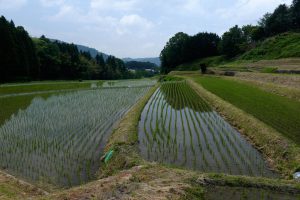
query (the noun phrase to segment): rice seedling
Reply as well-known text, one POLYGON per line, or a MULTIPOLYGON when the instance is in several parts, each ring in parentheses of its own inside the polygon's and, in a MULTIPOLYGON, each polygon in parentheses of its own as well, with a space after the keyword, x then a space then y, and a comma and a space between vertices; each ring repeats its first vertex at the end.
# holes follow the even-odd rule
POLYGON ((139 139, 145 141, 140 143, 140 151, 142 156, 151 161, 155 161, 163 163, 185 167, 206 172, 219 172, 238 175, 261 176, 272 177, 277 176, 268 169, 267 165, 258 151, 254 148, 232 127, 199 96, 193 91, 185 81, 178 82, 164 82, 149 101, 141 115, 141 121, 139 125, 139 139))
POLYGON ((38 98, 34 98, 29 106, 10 117, 0 128, 0 168, 5 170, 12 174, 26 179, 32 181, 45 181, 51 184, 63 186, 72 186, 84 183, 95 177, 100 165, 100 158, 113 126, 136 101, 147 92, 150 87, 144 87, 118 88, 105 88, 97 90, 87 90, 55 95, 46 99, 38 98))

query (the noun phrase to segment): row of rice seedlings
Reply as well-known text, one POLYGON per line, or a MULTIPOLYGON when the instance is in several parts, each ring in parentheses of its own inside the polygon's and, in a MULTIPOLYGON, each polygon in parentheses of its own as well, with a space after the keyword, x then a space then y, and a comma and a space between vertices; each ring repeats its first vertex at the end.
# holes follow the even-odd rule
MULTIPOLYGON (((224 146, 228 156, 232 161, 233 158, 233 164, 234 162, 236 166, 237 165, 239 173, 241 173, 241 170, 239 166, 240 166, 237 162, 237 161, 233 155, 233 153, 230 149, 232 148, 228 148, 228 145, 226 144, 222 135, 223 133, 222 134, 219 130, 220 127, 222 127, 215 123, 215 120, 213 120, 213 122, 211 117, 206 117, 204 118, 208 120, 204 123, 207 124, 209 124, 211 126, 212 124, 216 124, 217 125, 213 127, 215 133, 218 134, 218 139, 222 141, 222 146, 224 146)), ((246 167, 249 169, 250 175, 253 175, 253 171, 252 170, 248 164, 247 162, 246 165, 247 163, 246 167)), ((208 115, 213 115, 213 117, 214 119, 216 115, 215 114, 217 113, 208 113, 208 115)), ((235 147, 235 144, 231 145, 234 147, 235 147)), ((244 160, 243 156, 242 159, 243 160, 244 160)))
MULTIPOLYGON (((154 112, 160 112, 159 118, 156 116, 156 130, 155 134, 163 134, 159 143, 153 142, 154 149, 147 149, 148 159, 164 162, 164 158, 170 164, 179 162, 179 160, 183 159, 179 165, 184 166, 191 166, 191 162, 194 167, 203 171, 208 171, 223 172, 232 174, 255 175, 261 176, 265 175, 269 176, 270 174, 260 154, 227 123, 215 112, 211 110, 208 104, 191 89, 185 81, 174 83, 163 83, 158 93, 163 93, 164 100, 159 104, 150 104, 157 107, 151 109, 154 112), (177 157, 181 155, 184 158, 177 157), (172 120, 174 124, 172 128, 172 120)), ((147 124, 147 120, 144 120, 144 128, 147 124)), ((151 130, 147 135, 152 135, 153 131, 151 130)), ((150 141, 145 140, 144 144, 150 141)))
MULTIPOLYGON (((220 144, 219 138, 218 137, 213 129, 215 129, 210 125, 212 124, 206 123, 209 121, 205 121, 205 124, 209 132, 213 139, 217 150, 218 155, 220 155, 221 159, 223 164, 225 164, 225 168, 223 170, 227 171, 231 173, 231 169, 229 165, 229 162, 227 156, 224 151, 223 146, 225 144, 220 144)), ((184 90, 187 95, 189 95, 190 96, 186 98, 189 100, 194 97, 191 96, 191 94, 193 93, 189 92, 187 85, 184 85, 184 90)), ((190 101, 189 103, 191 103, 192 107, 196 106, 190 101)), ((206 120, 205 118, 204 120, 206 120)), ((228 151, 227 152, 228 154, 228 151)))
MULTIPOLYGON (((241 164, 247 168, 248 168, 250 175, 254 175, 254 172, 256 175, 260 175, 264 174, 260 172, 259 173, 260 169, 264 169, 266 172, 270 172, 267 168, 264 161, 261 156, 246 140, 242 138, 238 132, 237 132, 227 123, 228 128, 230 128, 226 130, 230 130, 225 132, 227 139, 229 134, 231 137, 235 137, 239 136, 239 139, 234 142, 231 142, 231 146, 230 144, 229 146, 235 148, 233 149, 238 149, 235 147, 239 146, 240 147, 242 152, 248 151, 248 155, 239 156, 239 157, 238 161, 242 162, 241 164), (242 147, 238 144, 243 143, 242 147), (259 170, 257 168, 258 166, 259 170)), ((212 117, 206 117, 210 120, 214 119, 212 120, 214 121, 210 122, 216 124, 215 128, 217 131, 215 132, 219 134, 221 140, 224 139, 221 135, 225 133, 220 131, 222 126, 222 131, 223 129, 223 124, 226 123, 217 113, 213 112, 212 112, 207 114, 211 116, 212 117), (222 124, 217 124, 215 118, 220 119, 218 120, 222 122, 222 124)), ((227 151, 229 150, 228 145, 225 145, 227 151)), ((240 150, 238 152, 237 150, 234 152, 239 154, 240 150)), ((234 156, 231 157, 235 158, 234 156)))
POLYGON ((0 167, 7 170, 12 173, 34 181, 44 180, 50 183, 66 186, 79 184, 88 180, 94 176, 100 163, 100 157, 106 141, 102 141, 108 136, 108 131, 116 120, 120 119, 124 112, 138 100, 149 88, 141 88, 115 89, 107 89, 91 91, 84 91, 63 95, 51 97, 45 101, 42 99, 35 99, 32 103, 25 111, 21 111, 4 124, 0 129, 0 167))

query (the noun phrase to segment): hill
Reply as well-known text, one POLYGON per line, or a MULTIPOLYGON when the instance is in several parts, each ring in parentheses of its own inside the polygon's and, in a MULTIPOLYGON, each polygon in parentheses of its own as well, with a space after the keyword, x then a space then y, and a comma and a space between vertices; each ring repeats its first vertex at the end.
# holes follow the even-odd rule
POLYGON ((300 33, 294 33, 290 32, 288 33, 284 33, 277 36, 273 37, 267 39, 256 47, 239 57, 238 60, 266 60, 284 58, 296 57, 300 57, 300 33))
POLYGON ((100 55, 101 53, 103 57, 106 61, 109 55, 106 54, 101 52, 94 48, 92 48, 85 46, 76 44, 77 47, 79 51, 83 51, 88 52, 90 53, 92 57, 96 57, 97 53, 98 54, 100 55))
POLYGON ((218 56, 210 57, 202 59, 197 59, 193 61, 186 63, 180 65, 176 67, 176 70, 184 71, 187 70, 200 70, 200 64, 204 63, 209 67, 217 68, 221 70, 256 71, 263 71, 271 68, 285 70, 300 70, 300 33, 288 32, 269 38, 262 42, 258 44, 253 48, 241 55, 231 59, 229 59, 224 56, 218 56))
POLYGON ((158 66, 162 65, 161 64, 160 58, 158 57, 154 57, 152 58, 123 58, 122 60, 125 62, 135 61, 142 62, 148 62, 156 64, 158 66))
POLYGON ((159 67, 155 64, 150 62, 144 62, 132 61, 128 61, 130 62, 126 62, 125 65, 128 69, 141 70, 149 69, 153 69, 153 70, 158 68, 159 67))
MULTIPOLYGON (((75 44, 77 47, 79 51, 85 52, 89 52, 94 59, 98 53, 99 55, 103 54, 102 55, 104 59, 104 60, 108 60, 106 59, 110 56, 109 55, 101 52, 94 48, 91 48, 83 45, 75 44)), ((55 42, 64 43, 68 43, 57 39, 50 39, 50 41, 55 42)))

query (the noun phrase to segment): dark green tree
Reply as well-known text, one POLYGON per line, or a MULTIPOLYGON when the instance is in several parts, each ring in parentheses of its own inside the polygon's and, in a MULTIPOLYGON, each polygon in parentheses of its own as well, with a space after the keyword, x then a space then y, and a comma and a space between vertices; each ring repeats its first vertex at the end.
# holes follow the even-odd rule
POLYGON ((284 4, 280 4, 275 10, 268 18, 266 18, 264 26, 266 34, 269 36, 271 36, 288 31, 289 30, 290 30, 292 22, 290 15, 289 8, 284 4))
POLYGON ((293 28, 299 30, 300 28, 300 0, 293 0, 290 10, 291 14, 291 19, 293 28))
POLYGON ((223 54, 229 57, 233 57, 240 54, 244 52, 245 44, 247 41, 245 37, 244 36, 242 29, 240 28, 236 25, 237 26, 231 27, 229 31, 224 33, 222 37, 222 40, 220 44, 220 49, 223 54))

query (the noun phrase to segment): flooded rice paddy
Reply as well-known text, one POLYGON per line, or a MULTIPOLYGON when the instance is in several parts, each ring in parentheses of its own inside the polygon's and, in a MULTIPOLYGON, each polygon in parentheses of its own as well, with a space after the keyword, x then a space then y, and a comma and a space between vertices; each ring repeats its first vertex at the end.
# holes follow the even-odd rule
POLYGON ((261 154, 215 111, 197 94, 190 87, 185 81, 181 82, 173 82, 163 83, 159 89, 155 92, 145 107, 141 115, 139 126, 140 153, 147 160, 205 172, 228 173, 226 174, 272 177, 276 176, 268 167, 261 154))

